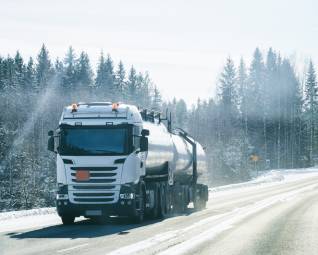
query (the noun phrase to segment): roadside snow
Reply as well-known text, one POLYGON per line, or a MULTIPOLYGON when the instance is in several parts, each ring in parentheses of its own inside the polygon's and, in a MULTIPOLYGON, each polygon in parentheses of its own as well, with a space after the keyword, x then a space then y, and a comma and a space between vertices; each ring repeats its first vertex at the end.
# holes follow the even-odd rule
MULTIPOLYGON (((310 168, 306 169, 280 170, 275 170, 269 171, 254 179, 248 182, 229 185, 210 188, 209 191, 212 199, 216 196, 222 196, 228 194, 240 192, 249 189, 260 187, 278 185, 285 182, 291 182, 306 178, 309 178, 314 176, 318 176, 318 168, 310 168)), ((19 211, 3 212, 0 213, 0 232, 18 230, 28 228, 61 224, 61 222, 54 207, 43 208, 19 211)))
POLYGON ((4 212, 0 213, 0 221, 19 218, 24 217, 30 216, 43 215, 54 214, 56 213, 56 209, 53 207, 45 207, 47 208, 42 208, 26 210, 16 211, 4 212))
POLYGON ((213 193, 224 191, 233 191, 237 192, 237 189, 253 187, 259 185, 274 185, 281 182, 290 182, 299 180, 313 176, 318 176, 318 168, 306 168, 304 169, 288 169, 290 170, 283 169, 271 170, 266 172, 250 181, 241 183, 227 185, 210 188, 208 192, 213 193))

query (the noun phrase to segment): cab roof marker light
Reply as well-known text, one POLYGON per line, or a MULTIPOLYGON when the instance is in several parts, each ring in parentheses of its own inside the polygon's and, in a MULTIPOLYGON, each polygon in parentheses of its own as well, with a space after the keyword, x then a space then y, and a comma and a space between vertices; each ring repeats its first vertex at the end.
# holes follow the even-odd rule
POLYGON ((112 106, 112 111, 116 111, 117 112, 118 111, 119 103, 113 103, 112 106))
POLYGON ((71 105, 72 111, 71 109, 72 114, 73 112, 77 112, 78 108, 78 105, 74 103, 71 105))

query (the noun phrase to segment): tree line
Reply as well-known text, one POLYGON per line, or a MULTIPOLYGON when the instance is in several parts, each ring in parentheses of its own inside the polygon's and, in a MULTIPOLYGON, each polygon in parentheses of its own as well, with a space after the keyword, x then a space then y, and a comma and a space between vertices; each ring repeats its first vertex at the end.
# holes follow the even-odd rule
POLYGON ((161 94, 150 78, 149 74, 138 72, 133 66, 127 70, 121 60, 115 68, 112 58, 101 53, 96 71, 92 68, 87 54, 83 51, 77 56, 73 48, 69 48, 63 60, 58 59, 52 60, 46 47, 43 44, 35 60, 31 58, 26 62, 18 51, 15 56, 0 57, 0 195, 0 210, 9 209, 18 209, 54 205, 54 192, 56 184, 55 175, 54 156, 47 152, 46 146, 47 142, 47 130, 54 130, 57 126, 63 107, 74 102, 84 101, 123 101, 143 107, 149 107, 159 110, 161 106, 161 94))
POLYGON ((236 66, 231 58, 227 59, 217 86, 217 96, 208 100, 198 101, 196 105, 188 111, 188 130, 206 146, 209 157, 211 172, 214 183, 226 183, 247 180, 264 170, 273 169, 300 168, 313 166, 318 163, 318 100, 317 93, 318 89, 314 65, 310 60, 308 69, 303 81, 301 81, 294 67, 289 59, 283 57, 272 49, 268 50, 266 56, 262 55, 261 51, 257 48, 254 53, 249 67, 242 58, 236 66))
POLYGON ((31 58, 25 61, 18 51, 14 56, 0 57, 0 210, 26 209, 34 207, 53 206, 56 186, 54 155, 46 151, 47 139, 47 131, 56 128, 63 107, 73 102, 86 101, 121 101, 156 110, 162 111, 164 116, 167 108, 171 113, 174 127, 184 128, 198 140, 205 148, 209 165, 210 179, 212 185, 248 180, 261 170, 281 168, 295 168, 312 166, 318 161, 318 90, 314 65, 310 62, 304 82, 300 81, 296 71, 290 60, 270 48, 264 57, 259 49, 255 50, 251 63, 247 65, 243 59, 236 66, 231 58, 227 59, 217 84, 217 93, 206 100, 198 100, 196 104, 189 107, 183 99, 168 101, 163 101, 160 92, 151 79, 148 73, 141 73, 131 66, 128 71, 121 60, 116 66, 110 56, 101 53, 96 70, 92 68, 88 55, 84 51, 77 55, 71 46, 63 59, 52 60, 44 44, 35 59, 31 58))

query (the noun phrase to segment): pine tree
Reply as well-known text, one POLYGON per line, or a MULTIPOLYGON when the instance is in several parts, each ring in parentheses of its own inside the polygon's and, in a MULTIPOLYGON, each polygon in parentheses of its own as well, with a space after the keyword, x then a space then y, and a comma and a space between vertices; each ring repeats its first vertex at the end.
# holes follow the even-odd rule
POLYGON ((222 122, 224 130, 223 137, 225 143, 232 135, 232 126, 235 122, 236 117, 238 112, 237 105, 237 97, 236 76, 236 72, 234 64, 231 58, 228 58, 223 71, 221 74, 220 83, 220 88, 219 86, 220 94, 219 93, 220 101, 220 106, 222 122))
POLYGON ((318 95, 316 75, 314 67, 312 61, 310 61, 306 80, 305 87, 305 99, 304 106, 305 104, 306 117, 309 135, 309 159, 311 166, 313 162, 313 157, 315 153, 314 143, 315 135, 315 125, 317 125, 317 119, 318 107, 317 109, 318 104, 317 97, 318 95))
POLYGON ((39 54, 37 57, 36 74, 37 86, 37 91, 39 91, 47 87, 52 77, 53 72, 52 67, 51 61, 50 60, 48 51, 45 46, 43 43, 39 54))
POLYGON ((14 59, 14 77, 17 89, 21 90, 24 89, 23 79, 25 68, 23 60, 18 50, 17 52, 14 59))
POLYGON ((249 158, 248 151, 249 142, 248 131, 248 113, 247 104, 248 106, 247 97, 247 92, 248 78, 246 66, 244 61, 243 58, 241 58, 238 70, 238 76, 237 80, 238 88, 238 97, 240 113, 241 123, 242 136, 241 139, 241 145, 242 157, 240 161, 241 162, 240 171, 240 175, 242 180, 247 180, 249 176, 248 171, 249 158))
POLYGON ((36 76, 35 71, 33 58, 31 57, 30 57, 28 62, 26 68, 24 75, 24 82, 25 90, 28 92, 32 92, 34 88, 34 86, 36 82, 36 76))
POLYGON ((187 122, 188 117, 187 114, 187 106, 184 100, 182 99, 181 99, 177 101, 176 106, 176 126, 181 128, 185 128, 185 126, 187 122))
POLYGON ((110 99, 112 100, 110 101, 115 101, 115 100, 117 96, 117 92, 114 85, 115 77, 113 65, 113 61, 110 56, 111 55, 108 55, 105 64, 105 82, 107 87, 106 90, 106 97, 110 99))
POLYGON ((128 102, 131 103, 136 103, 136 100, 135 100, 137 93, 137 77, 135 68, 132 66, 129 72, 128 80, 127 82, 128 102))
POLYGON ((266 150, 267 139, 265 129, 266 131, 266 124, 267 126, 265 109, 264 102, 264 82, 265 78, 264 71, 265 67, 264 66, 262 54, 258 48, 256 48, 253 57, 249 73, 247 95, 247 101, 248 129, 250 142, 253 144, 254 149, 250 153, 262 156, 263 164, 267 156, 266 150))
POLYGON ((90 88, 92 87, 93 77, 93 72, 91 68, 88 55, 84 52, 81 52, 81 53, 76 65, 76 75, 77 87, 79 87, 81 92, 86 93, 88 93, 90 88))
POLYGON ((69 47, 68 51, 64 59, 64 70, 63 75, 62 82, 64 89, 65 93, 70 94, 70 95, 75 93, 74 89, 75 89, 77 81, 76 68, 76 56, 73 48, 71 47, 69 47))
POLYGON ((154 89, 152 101, 152 109, 154 109, 156 111, 160 111, 162 103, 162 98, 160 92, 156 86, 155 85, 154 89))
POLYGON ((117 72, 116 70, 115 76, 114 85, 118 95, 117 97, 118 101, 125 101, 127 100, 126 81, 126 74, 124 66, 121 60, 118 65, 117 72))
POLYGON ((109 100, 113 100, 117 97, 114 94, 115 90, 114 89, 114 83, 115 77, 113 69, 113 62, 110 56, 111 55, 108 55, 106 61, 102 52, 101 54, 97 70, 97 74, 95 82, 95 85, 100 96, 102 100, 108 99, 109 100))

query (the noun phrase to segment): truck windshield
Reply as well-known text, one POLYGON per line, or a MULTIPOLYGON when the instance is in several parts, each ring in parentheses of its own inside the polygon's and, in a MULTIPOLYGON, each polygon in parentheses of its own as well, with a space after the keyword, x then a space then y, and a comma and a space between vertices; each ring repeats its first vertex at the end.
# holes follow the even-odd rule
POLYGON ((60 148, 60 154, 63 155, 119 155, 128 154, 129 149, 128 132, 128 128, 86 128, 68 128, 64 129, 61 133, 60 148))

